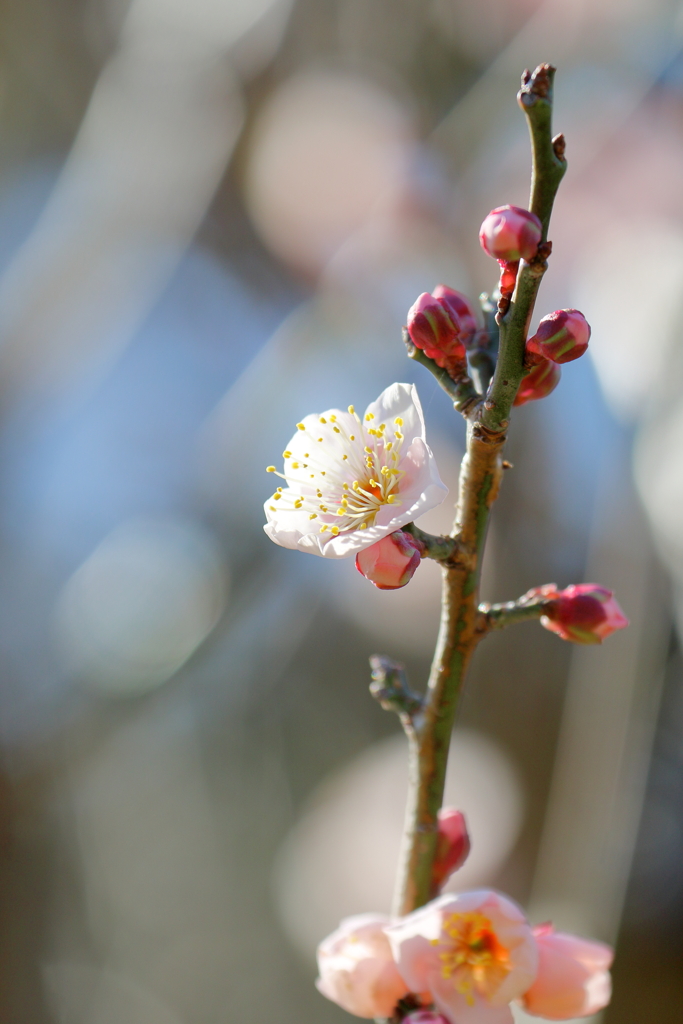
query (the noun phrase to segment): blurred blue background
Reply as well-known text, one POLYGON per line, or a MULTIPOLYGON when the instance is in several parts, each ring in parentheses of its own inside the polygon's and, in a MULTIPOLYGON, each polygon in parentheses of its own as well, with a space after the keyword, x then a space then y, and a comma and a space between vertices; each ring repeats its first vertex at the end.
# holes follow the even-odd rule
MULTIPOLYGON (((567 136, 569 168, 552 223, 553 254, 536 315, 576 305, 594 326, 589 358, 568 365, 552 397, 517 410, 509 438, 510 470, 493 521, 483 580, 485 598, 505 601, 540 583, 594 581, 615 589, 633 626, 600 648, 574 648, 530 623, 489 639, 478 653, 454 741, 448 798, 468 813, 474 852, 452 884, 500 886, 525 905, 533 919, 617 943, 614 1000, 604 1024, 678 1024, 683 1017, 683 664, 683 349, 683 6, 670 0, 137 0, 4 0, 0 19, 0 1020, 20 1024, 216 1024, 221 1021, 338 1024, 347 1017, 313 989, 315 944, 347 913, 388 909, 405 796, 405 747, 398 726, 367 695, 367 656, 377 650, 405 661, 414 686, 425 680, 438 617, 439 570, 427 563, 403 592, 377 593, 347 561, 332 563, 274 547, 262 532, 267 463, 276 462, 301 416, 333 406, 362 408, 395 379, 417 383, 443 478, 454 494, 465 433, 427 373, 404 358, 399 330, 415 297, 441 281, 475 296, 495 286, 495 267, 477 246, 478 225, 492 206, 527 202, 529 162, 527 128, 514 100, 521 71, 548 59, 557 65, 555 126, 567 136)), ((453 511, 450 498, 421 524, 446 531, 453 511)))

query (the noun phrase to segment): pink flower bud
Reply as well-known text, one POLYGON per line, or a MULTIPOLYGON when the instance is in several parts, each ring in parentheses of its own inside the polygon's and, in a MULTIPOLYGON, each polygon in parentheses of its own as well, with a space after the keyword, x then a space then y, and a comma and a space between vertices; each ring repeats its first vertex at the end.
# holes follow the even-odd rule
POLYGON ((404 1020, 404 1024, 450 1024, 444 1016, 437 1012, 428 1010, 420 1010, 410 1013, 404 1020))
POLYGON ((391 590, 403 587, 410 581, 420 563, 423 547, 409 534, 399 530, 388 535, 372 545, 359 551, 356 557, 356 567, 360 573, 381 590, 391 590))
POLYGON ((319 975, 316 985, 321 993, 350 1013, 364 1018, 391 1017, 398 1001, 410 991, 398 970, 384 929, 390 922, 389 918, 376 914, 365 914, 344 919, 337 930, 319 944, 317 955, 319 975))
POLYGON ((519 265, 519 261, 509 261, 499 260, 501 271, 499 283, 499 289, 502 296, 510 296, 513 294, 517 278, 519 265))
POLYGON ((560 592, 549 602, 546 613, 540 620, 544 627, 556 633, 563 639, 577 643, 592 644, 599 643, 612 633, 627 626, 629 622, 614 597, 612 591, 594 584, 570 585, 560 592))
POLYGON ((611 994, 611 982, 609 970, 613 957, 613 949, 601 943, 554 931, 552 925, 543 925, 532 930, 538 949, 538 972, 532 985, 522 997, 522 1004, 529 1014, 551 1020, 564 1020, 589 1016, 604 1008, 609 1002, 611 994))
POLYGON ((524 378, 514 402, 514 406, 520 406, 530 401, 543 398, 550 394, 559 383, 561 372, 558 365, 549 360, 541 357, 539 361, 524 378))
POLYGON ((466 355, 459 321, 452 306, 443 299, 436 298, 428 293, 422 293, 408 312, 407 329, 413 344, 453 376, 463 375, 466 371, 466 355))
POLYGON ((535 256, 542 236, 542 226, 538 216, 520 207, 507 205, 492 210, 482 223, 479 236, 482 247, 487 254, 500 261, 515 261, 521 259, 530 260, 535 256))
POLYGON ((460 339, 466 347, 474 336, 478 327, 476 314, 468 299, 461 293, 440 283, 433 290, 432 296, 447 307, 458 324, 460 332, 460 339))
POLYGON ((438 815, 438 831, 437 852, 433 867, 433 879, 435 887, 440 888, 449 876, 463 865, 470 851, 470 840, 464 816, 460 811, 450 808, 443 808, 438 815))
POLYGON ((527 343, 527 351, 544 357, 556 363, 565 363, 578 358, 586 351, 591 333, 591 328, 581 312, 573 308, 554 312, 541 319, 537 332, 527 343))

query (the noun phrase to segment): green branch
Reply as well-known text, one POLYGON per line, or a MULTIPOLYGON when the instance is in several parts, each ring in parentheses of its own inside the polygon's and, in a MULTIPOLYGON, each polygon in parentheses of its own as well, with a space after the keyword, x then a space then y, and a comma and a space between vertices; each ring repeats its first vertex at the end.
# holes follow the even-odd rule
POLYGON ((406 328, 403 328, 403 340, 406 346, 408 357, 422 365, 430 371, 444 391, 449 395, 453 402, 455 409, 467 418, 471 417, 481 401, 481 397, 469 376, 465 375, 455 381, 447 372, 421 350, 414 345, 406 328))
POLYGON ((532 175, 530 209, 542 221, 543 233, 537 256, 528 263, 522 260, 512 301, 504 315, 499 314, 500 338, 499 356, 494 376, 481 412, 481 421, 488 431, 503 432, 507 428, 510 412, 519 387, 526 372, 524 364, 525 345, 537 295, 552 247, 547 238, 549 222, 556 193, 566 169, 564 136, 553 138, 551 128, 554 68, 542 63, 533 74, 525 71, 518 101, 527 118, 532 148, 532 175))

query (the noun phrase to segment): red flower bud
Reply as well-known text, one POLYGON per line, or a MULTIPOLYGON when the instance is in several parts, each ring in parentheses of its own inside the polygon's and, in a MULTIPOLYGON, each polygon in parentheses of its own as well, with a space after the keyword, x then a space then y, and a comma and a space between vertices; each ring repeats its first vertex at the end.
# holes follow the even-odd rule
POLYGON ((591 333, 591 328, 581 312, 574 309, 566 309, 553 312, 542 319, 536 333, 527 343, 527 352, 542 356, 559 364, 577 359, 586 351, 591 333))
POLYGON ((535 256, 542 236, 542 226, 538 217, 525 209, 508 205, 492 210, 482 223, 479 236, 482 247, 487 254, 498 260, 507 262, 521 259, 530 260, 535 256))
POLYGON ((466 354, 461 335, 461 327, 456 314, 450 303, 442 298, 435 297, 428 293, 422 293, 408 312, 407 329, 413 344, 454 377, 463 375, 466 371, 466 354))
POLYGON ((474 336, 478 327, 476 314, 468 299, 461 293, 440 283, 433 290, 432 296, 438 300, 449 309, 459 327, 461 341, 466 347, 474 336))
POLYGON ((590 644, 600 643, 613 632, 628 626, 629 622, 614 597, 612 591, 594 584, 570 585, 562 591, 556 591, 549 601, 545 614, 540 621, 544 627, 556 633, 563 639, 577 643, 590 644))
POLYGON ((553 362, 542 357, 539 361, 524 378, 514 402, 515 406, 523 405, 527 402, 543 398, 552 392, 559 382, 561 374, 559 367, 553 362))
POLYGON ((386 536, 374 544, 358 552, 355 563, 358 571, 377 587, 383 590, 391 590, 403 587, 410 581, 420 563, 423 547, 408 533, 399 530, 386 536))
POLYGON ((463 865, 470 852, 470 840, 464 816, 461 812, 451 808, 442 808, 438 814, 438 828, 437 851, 433 866, 433 880, 436 887, 440 888, 451 874, 463 865))
POLYGON ((499 285, 499 289, 502 296, 511 296, 514 291, 519 267, 519 260, 513 261, 498 260, 501 270, 499 285))

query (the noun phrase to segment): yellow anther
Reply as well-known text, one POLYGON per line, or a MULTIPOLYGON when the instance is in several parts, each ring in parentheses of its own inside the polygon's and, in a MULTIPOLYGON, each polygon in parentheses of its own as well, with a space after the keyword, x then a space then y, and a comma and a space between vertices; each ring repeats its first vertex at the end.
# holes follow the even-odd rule
POLYGON ((293 462, 292 464, 292 468, 296 469, 300 468, 300 464, 297 462, 293 462))
POLYGON ((294 502, 294 506, 296 509, 300 509, 303 505, 303 501, 299 499, 294 502))
POLYGON ((355 435, 351 434, 349 437, 351 441, 355 441, 355 435))
POLYGON ((373 436, 380 436, 380 432, 377 430, 373 428, 368 428, 368 433, 373 436))
POLYGON ((289 451, 284 451, 283 454, 283 456, 285 459, 290 458, 292 453, 289 451))
POLYGON ((326 471, 321 471, 321 475, 324 476, 326 476, 326 471))
POLYGON ((319 420, 320 423, 325 424, 327 423, 327 420, 323 417, 321 416, 319 420))
POLYGON ((325 533, 328 528, 326 524, 323 524, 320 529, 320 533, 325 533))
POLYGON ((317 442, 321 442, 323 441, 323 437, 319 437, 317 440, 319 441, 317 442))
POLYGON ((310 478, 313 479, 314 479, 315 475, 313 472, 311 475, 310 473, 310 478))
POLYGON ((266 472, 271 473, 277 472, 276 471, 276 467, 274 466, 270 466, 266 467, 266 472))
POLYGON ((304 453, 304 458, 306 458, 310 457, 310 453, 304 453))
POLYGON ((347 460, 348 458, 348 457, 345 453, 344 455, 343 453, 342 460, 347 460))
POLYGON ((282 495, 279 493, 275 493, 273 496, 273 500, 278 500, 280 499, 282 495))
POLYGON ((339 529, 336 525, 331 527, 331 533, 336 536, 340 533, 339 529))
POLYGON ((335 423, 337 419, 336 414, 335 416, 334 414, 330 416, 330 422, 335 423))
POLYGON ((343 490, 348 490, 348 485, 347 483, 343 483, 343 490))
POLYGON ((393 504, 395 499, 395 495, 393 494, 389 494, 386 498, 386 502, 389 504, 393 504))
POLYGON ((396 439, 402 440, 404 436, 400 431, 395 431, 395 435, 396 439))
POLYGON ((309 519, 312 520, 318 517, 316 513, 313 513, 309 515, 309 519))
POLYGON ((352 486, 353 490, 357 492, 360 491, 360 486, 359 481, 355 480, 354 480, 352 484, 352 486))
POLYGON ((339 508, 336 513, 339 516, 344 516, 345 514, 345 509, 343 508, 339 508))
POLYGON ((365 418, 366 421, 370 421, 374 419, 375 418, 373 413, 367 413, 365 417, 365 418))
POLYGON ((355 408, 353 405, 349 405, 348 408, 348 412, 352 415, 356 414, 355 413, 355 408))
POLYGON ((302 431, 306 429, 304 424, 302 423, 297 423, 297 428, 302 431))
POLYGON ((333 428, 334 432, 339 433, 337 434, 341 433, 340 428, 336 427, 338 426, 333 426, 333 428))
POLYGON ((373 449, 367 446, 365 446, 364 449, 365 452, 371 455, 373 454, 373 449))
POLYGON ((385 477, 389 475, 390 471, 390 470, 387 466, 383 467, 382 466, 381 473, 385 477))
POLYGON ((277 510, 275 506, 269 506, 269 508, 271 511, 275 511, 277 510))
POLYGON ((320 510, 324 513, 328 512, 328 507, 322 504, 320 504, 319 507, 320 510))
POLYGON ((372 487, 379 487, 379 482, 374 480, 373 478, 370 478, 369 482, 369 486, 372 487))
POLYGON ((386 424, 385 423, 381 423, 383 424, 380 424, 379 429, 380 431, 384 432, 386 428, 386 424))
POLYGON ((398 427, 402 426, 404 421, 401 417, 397 417, 394 422, 398 427))
POLYGON ((393 446, 393 442, 388 442, 386 445, 386 450, 390 452, 393 446))
POLYGON ((276 491, 280 493, 284 490, 283 489, 281 486, 276 488, 276 491))
POLYGON ((359 528, 362 529, 366 529, 367 527, 367 523, 361 523, 359 528))

